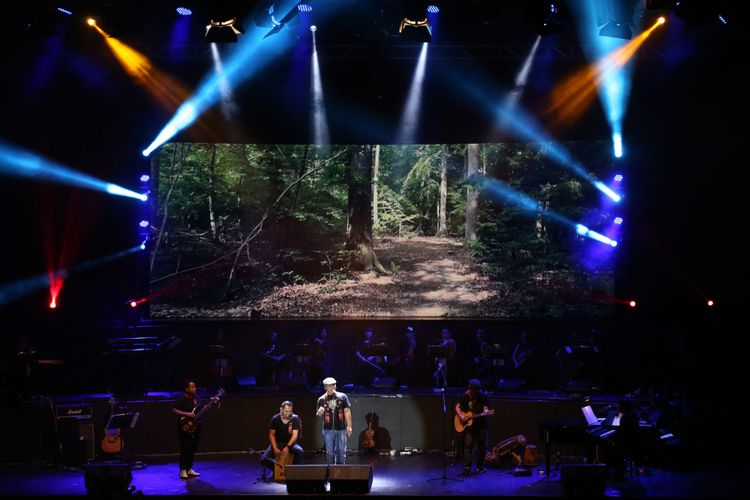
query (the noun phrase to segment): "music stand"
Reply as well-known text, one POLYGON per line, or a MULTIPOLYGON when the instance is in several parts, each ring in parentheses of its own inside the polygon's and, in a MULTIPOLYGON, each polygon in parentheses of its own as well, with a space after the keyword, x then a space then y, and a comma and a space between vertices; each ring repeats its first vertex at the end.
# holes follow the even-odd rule
POLYGON ((125 449, 126 441, 125 437, 127 428, 134 428, 140 416, 140 412, 126 412, 122 413, 112 414, 108 419, 105 428, 110 429, 117 428, 121 429, 121 439, 122 445, 120 451, 120 455, 119 460, 122 462, 126 462, 133 467, 126 454, 125 449))
POLYGON ((442 437, 443 441, 442 460, 442 476, 439 478, 431 478, 426 481, 431 481, 441 479, 444 485, 446 480, 451 480, 459 482, 463 482, 463 480, 458 478, 452 478, 447 476, 446 466, 447 468, 446 459, 446 425, 447 407, 445 397, 445 388, 441 388, 443 408, 443 424, 442 437))

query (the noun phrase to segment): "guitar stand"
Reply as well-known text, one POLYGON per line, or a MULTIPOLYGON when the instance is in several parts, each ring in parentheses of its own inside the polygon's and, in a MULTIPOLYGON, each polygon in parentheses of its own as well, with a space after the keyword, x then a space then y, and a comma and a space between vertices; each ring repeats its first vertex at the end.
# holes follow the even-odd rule
POLYGON ((118 460, 122 463, 127 463, 131 469, 142 469, 145 465, 139 461, 131 461, 126 452, 126 441, 125 437, 127 428, 134 428, 139 418, 140 414, 139 412, 127 412, 125 413, 114 414, 109 417, 105 427, 106 429, 117 428, 121 429, 121 437, 122 445, 120 449, 118 460))

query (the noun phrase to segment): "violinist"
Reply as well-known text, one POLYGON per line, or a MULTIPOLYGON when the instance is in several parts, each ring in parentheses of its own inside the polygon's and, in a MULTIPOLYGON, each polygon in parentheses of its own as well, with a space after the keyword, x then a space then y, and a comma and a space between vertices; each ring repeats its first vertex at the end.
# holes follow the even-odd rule
POLYGON ((400 349, 400 354, 397 360, 399 383, 400 387, 404 389, 417 386, 417 368, 416 364, 417 350, 417 344, 413 326, 407 326, 400 349))

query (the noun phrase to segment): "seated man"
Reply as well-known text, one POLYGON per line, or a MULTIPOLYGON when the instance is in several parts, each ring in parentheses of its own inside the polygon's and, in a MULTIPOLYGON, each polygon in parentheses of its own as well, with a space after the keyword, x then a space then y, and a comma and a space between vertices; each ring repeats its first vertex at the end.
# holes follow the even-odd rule
POLYGON ((275 462, 286 463, 299 463, 303 453, 302 447, 297 443, 301 429, 301 418, 297 415, 293 413, 293 402, 286 400, 281 405, 279 413, 274 415, 271 419, 269 426, 269 437, 270 445, 265 451, 261 459, 261 463, 273 471, 275 462), (287 461, 291 452, 292 458, 291 462, 287 461))

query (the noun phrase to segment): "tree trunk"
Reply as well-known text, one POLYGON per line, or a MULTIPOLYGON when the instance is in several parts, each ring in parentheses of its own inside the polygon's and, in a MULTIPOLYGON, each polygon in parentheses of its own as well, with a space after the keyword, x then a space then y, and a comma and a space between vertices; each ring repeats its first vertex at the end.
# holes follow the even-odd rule
POLYGON ((438 213, 437 236, 445 236, 447 233, 446 214, 447 202, 447 146, 443 145, 441 149, 440 168, 440 179, 439 194, 438 213))
MULTIPOLYGON (((476 226, 478 199, 478 191, 469 183, 467 187, 466 215, 465 230, 465 242, 476 241, 477 237, 476 232, 476 226)), ((478 144, 469 144, 467 148, 467 178, 470 179, 478 172, 479 163, 478 152, 478 144)))
POLYGON ((217 229, 213 204, 214 188, 214 175, 216 156, 216 146, 214 143, 211 147, 211 158, 209 166, 208 181, 208 201, 209 219, 212 239, 217 242, 217 229))
POLYGON ((368 271, 375 269, 384 273, 386 272, 378 260, 373 249, 372 228, 372 209, 371 188, 372 166, 372 146, 364 145, 359 147, 353 148, 353 152, 350 157, 350 166, 352 174, 348 192, 348 218, 350 227, 347 237, 346 249, 351 251, 350 266, 353 270, 368 271))
POLYGON ((375 155, 373 171, 372 176, 372 217, 373 225, 377 224, 379 220, 378 211, 378 187, 380 164, 380 145, 375 145, 375 155))

